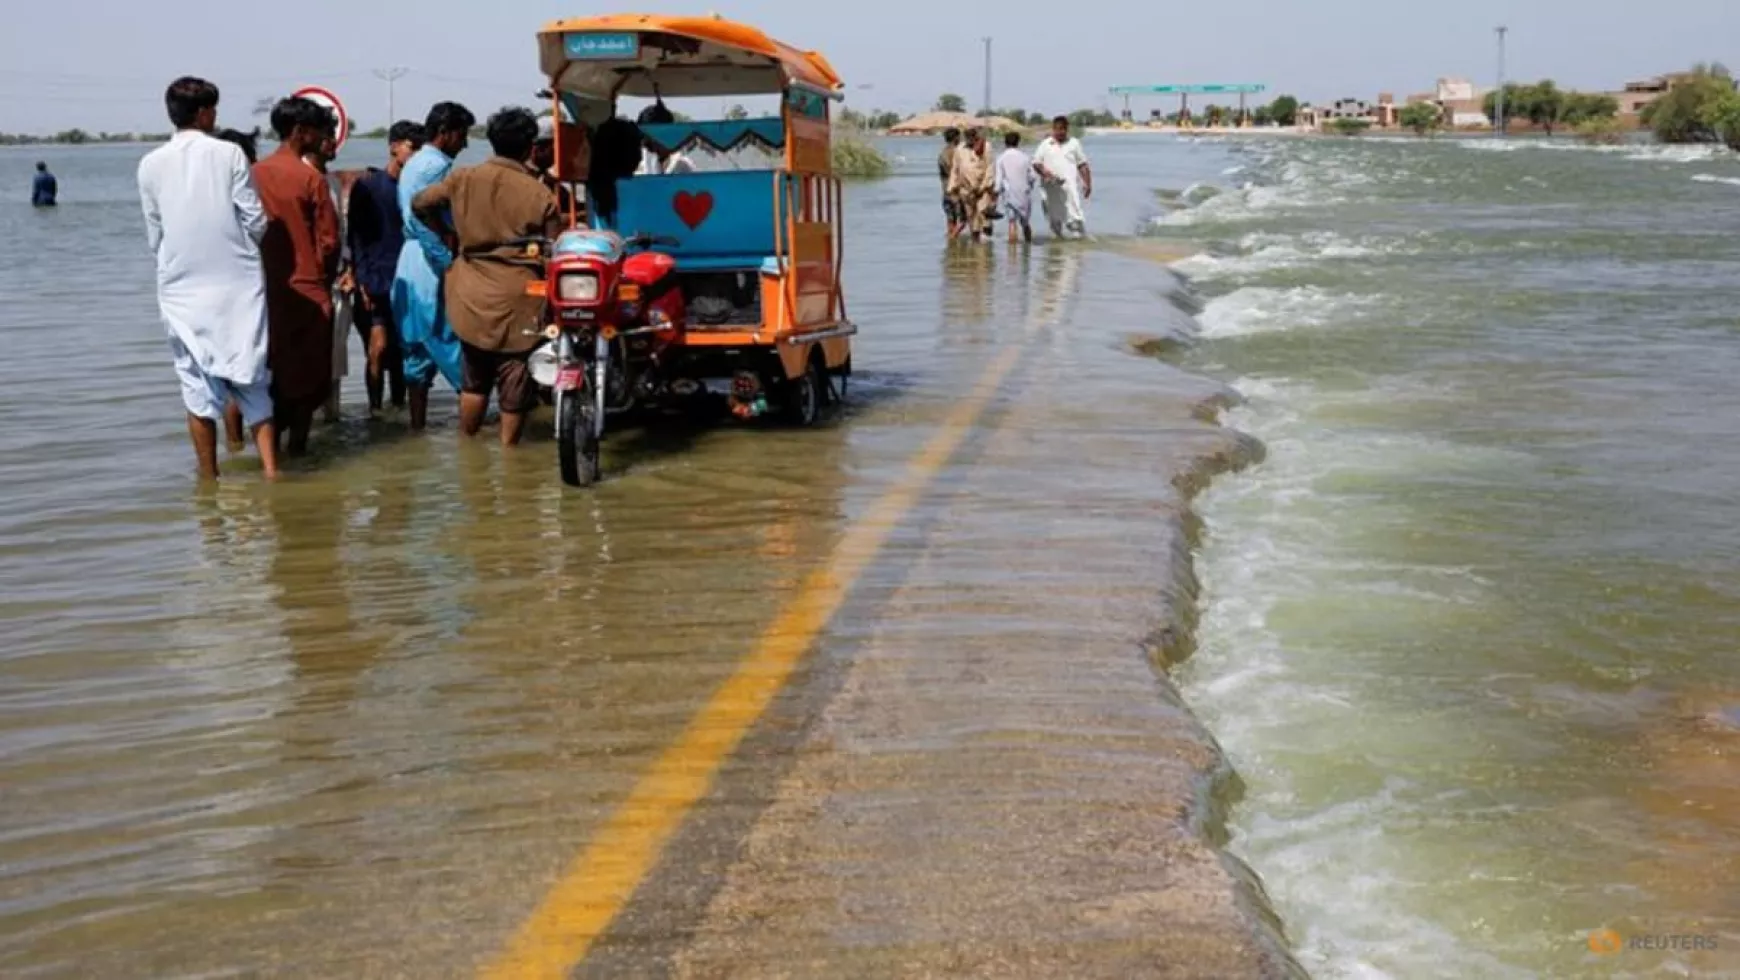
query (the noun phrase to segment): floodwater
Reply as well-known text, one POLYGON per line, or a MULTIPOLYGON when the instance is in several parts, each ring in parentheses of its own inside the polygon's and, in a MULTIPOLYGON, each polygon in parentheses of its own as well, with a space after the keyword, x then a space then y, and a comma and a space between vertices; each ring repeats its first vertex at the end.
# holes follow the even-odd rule
POLYGON ((1261 874, 1304 965, 1319 977, 1740 976, 1740 446, 1740 158, 1707 149, 1447 141, 1296 141, 1228 147, 1235 161, 1153 230, 1208 247, 1180 265, 1204 301, 1200 342, 1180 363, 1233 384, 1248 400, 1224 419, 1267 444, 1263 466, 1215 484, 1196 504, 1209 530, 1197 567, 1205 586, 1197 656, 1180 674, 1184 695, 1230 755, 1248 790, 1233 819, 1233 849, 1261 874), (1591 953, 1589 934, 1607 928, 1625 940, 1619 953, 1591 953), (1630 948, 1633 938, 1682 937, 1680 950, 1630 948))
MULTIPOLYGON (((904 478, 938 429, 958 429, 962 446, 934 472, 822 636, 819 677, 795 683, 798 731, 825 712, 832 691, 863 691, 853 665, 893 648, 973 657, 980 678, 952 706, 997 696, 1013 733, 1048 699, 1059 714, 1053 743, 1102 731, 1101 710, 1126 700, 1147 727, 1173 717, 1139 643, 1162 621, 1180 560, 1178 475, 1206 460, 1232 466, 1248 449, 1195 411, 1222 389, 1130 351, 1126 334, 1189 321, 1165 296, 1179 281, 1151 256, 1083 247, 944 249, 930 143, 897 143, 902 175, 849 191, 848 304, 862 328, 847 416, 810 432, 737 426, 628 432, 606 445, 604 483, 584 493, 560 485, 546 420, 517 452, 457 440, 450 395, 436 397, 426 438, 408 438, 398 420, 365 421, 354 340, 344 422, 320 431, 312 458, 269 487, 249 457, 230 459, 216 491, 198 491, 153 296, 132 180, 135 146, 0 155, 20 167, 48 155, 64 189, 58 211, 0 210, 0 326, 12 355, 0 369, 6 426, 0 441, 0 607, 5 634, 0 666, 0 973, 10 977, 113 975, 466 976, 501 951, 572 860, 854 526, 904 478), (1053 674, 1071 649, 1100 688, 1072 699, 996 662, 1025 642, 1053 674), (974 418, 957 417, 992 361, 1008 367, 974 418), (1090 647, 1110 662, 1108 681, 1090 669, 1090 647)), ((1151 188, 1215 173, 1223 153, 1107 146, 1096 207, 1125 242, 1157 211, 1151 188)), ((904 738, 937 759, 993 716, 881 718, 873 731, 819 738, 904 738)), ((1167 772, 1171 789, 1111 779, 1103 795, 1171 825, 1196 775, 1167 772)), ((971 814, 997 782, 981 762, 956 815, 982 830, 995 823, 971 814)), ((596 955, 637 976, 648 964, 605 943, 596 955)), ((892 853, 921 854, 916 827, 884 839, 892 853)), ((359 143, 342 163, 366 162, 383 148, 359 143)), ((887 933, 923 927, 911 909, 887 933)), ((1193 728, 1169 744, 1205 745, 1193 728)), ((1069 780, 1053 796, 1072 808, 1069 780)))
MULTIPOLYGON (((1657 976, 1740 972, 1740 575, 1740 375, 1733 283, 1740 280, 1740 164, 1715 154, 1348 141, 1222 141, 1094 137, 1096 245, 945 250, 928 142, 897 141, 898 176, 848 190, 847 300, 860 326, 849 412, 819 430, 655 428, 612 439, 599 488, 562 488, 545 420, 518 451, 457 441, 450 396, 437 398, 426 438, 362 418, 356 343, 343 420, 273 487, 240 457, 214 492, 196 489, 131 183, 139 147, 0 151, 0 306, 0 487, 0 975, 470 976, 537 921, 576 858, 787 611, 902 500, 797 674, 587 961, 590 975, 952 974, 1281 976, 1280 959, 1237 959, 1218 926, 1265 931, 1264 889, 1298 961, 1316 977, 1657 976), (1600 930, 1718 940, 1717 951, 1589 950, 1600 930), (60 175, 63 204, 50 214, 16 203, 38 156, 60 175), (1228 804, 1229 862, 1203 847, 1228 804)), ((343 163, 369 162, 382 148, 358 142, 343 163)))

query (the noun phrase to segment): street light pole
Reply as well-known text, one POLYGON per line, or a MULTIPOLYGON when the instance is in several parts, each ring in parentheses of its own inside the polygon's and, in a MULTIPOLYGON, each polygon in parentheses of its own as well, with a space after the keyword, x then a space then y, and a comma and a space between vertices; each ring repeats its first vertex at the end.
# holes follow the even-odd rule
POLYGON ((392 67, 390 68, 373 70, 374 75, 387 83, 388 93, 388 110, 386 126, 391 127, 396 120, 395 81, 407 74, 410 69, 403 67, 392 67))
POLYGON ((1502 138, 1505 134, 1505 38, 1508 28, 1501 25, 1496 28, 1498 47, 1498 82, 1495 100, 1495 135, 1502 138))
POLYGON ((982 38, 985 50, 984 57, 984 94, 983 113, 988 116, 992 111, 992 77, 991 60, 992 38, 988 36, 982 38))

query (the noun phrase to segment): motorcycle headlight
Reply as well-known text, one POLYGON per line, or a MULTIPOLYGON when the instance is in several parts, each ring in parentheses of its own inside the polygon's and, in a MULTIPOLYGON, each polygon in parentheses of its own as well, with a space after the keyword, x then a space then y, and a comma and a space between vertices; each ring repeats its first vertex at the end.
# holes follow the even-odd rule
POLYGON ((595 273, 574 272, 561 275, 558 280, 558 300, 566 302, 591 302, 597 299, 599 292, 599 280, 595 273))

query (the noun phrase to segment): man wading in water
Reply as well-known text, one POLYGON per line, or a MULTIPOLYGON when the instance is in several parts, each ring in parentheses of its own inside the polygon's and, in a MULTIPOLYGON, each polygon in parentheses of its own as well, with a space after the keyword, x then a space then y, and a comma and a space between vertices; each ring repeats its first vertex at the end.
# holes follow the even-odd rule
POLYGON ((1077 238, 1085 235, 1085 201, 1092 196, 1092 174, 1085 154, 1078 139, 1070 136, 1068 117, 1058 116, 1053 121, 1052 133, 1036 149, 1032 163, 1042 178, 1044 196, 1043 205, 1053 236, 1077 238))
POLYGON ((447 276, 445 290, 447 311, 462 346, 460 425, 463 435, 474 436, 483 422, 492 390, 497 395, 501 414, 501 442, 508 447, 518 443, 526 413, 537 396, 528 369, 529 354, 541 338, 538 328, 544 299, 527 294, 527 285, 540 279, 541 271, 518 260, 525 249, 509 244, 518 239, 554 237, 562 228, 556 200, 530 165, 539 127, 530 110, 505 107, 489 119, 486 132, 495 156, 479 166, 454 173, 414 197, 412 208, 419 213, 450 207, 458 245, 458 259, 447 276))
POLYGON ((469 141, 469 131, 476 118, 465 106, 452 102, 440 102, 431 108, 424 125, 425 145, 412 156, 400 174, 397 191, 405 240, 398 260, 391 295, 391 311, 400 333, 403 373, 409 396, 410 428, 416 432, 425 428, 429 390, 438 370, 456 390, 461 386, 459 346, 452 333, 442 299, 442 282, 454 258, 443 236, 449 227, 440 215, 429 215, 432 224, 418 218, 410 204, 415 195, 445 179, 469 141))
POLYGON ((276 437, 269 386, 267 313, 260 244, 269 226, 242 148, 213 138, 219 94, 214 84, 188 76, 173 83, 165 94, 168 116, 177 131, 171 142, 146 154, 137 171, 149 247, 156 258, 159 307, 169 338, 200 475, 209 480, 218 477, 216 422, 231 397, 238 403, 244 423, 252 430, 267 478, 277 477, 276 437))
POLYGON ((939 154, 938 161, 938 172, 941 184, 942 205, 947 225, 947 238, 953 240, 960 232, 964 224, 964 216, 961 212, 951 188, 955 157, 961 138, 961 133, 959 129, 951 127, 944 131, 944 145, 939 154))
POLYGON ((278 150, 254 166, 255 181, 270 222, 261 246, 266 278, 273 394, 279 426, 288 431, 288 453, 296 457, 306 452, 314 413, 326 400, 332 381, 333 285, 338 273, 341 245, 337 211, 326 179, 303 159, 334 134, 337 120, 327 109, 304 97, 281 100, 271 113, 271 123, 281 142, 278 150))
POLYGON ((389 382, 392 406, 403 407, 406 399, 404 373, 397 327, 392 315, 391 292, 397 264, 404 245, 403 220, 398 201, 398 180, 407 161, 424 145, 423 126, 405 119, 393 123, 388 136, 389 154, 385 170, 371 167, 351 186, 348 205, 349 219, 347 235, 356 284, 355 323, 367 353, 366 386, 371 415, 380 412, 389 382))

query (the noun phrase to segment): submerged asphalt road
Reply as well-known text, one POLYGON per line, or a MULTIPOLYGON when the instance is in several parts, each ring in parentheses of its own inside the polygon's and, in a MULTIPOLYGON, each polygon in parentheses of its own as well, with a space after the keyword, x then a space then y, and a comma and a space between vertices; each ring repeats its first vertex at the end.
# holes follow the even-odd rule
MULTIPOLYGON (((278 487, 235 478, 207 497, 189 494, 181 436, 154 344, 124 347, 111 398, 148 425, 81 427, 59 452, 8 463, 6 703, 0 773, 9 791, 0 824, 0 972, 8 976, 173 975, 395 976, 1280 975, 1288 969, 1255 889, 1212 846, 1215 798, 1227 775, 1213 742, 1178 704, 1157 661, 1187 647, 1192 588, 1185 489, 1256 450, 1207 418, 1220 388, 1133 352, 1131 338, 1181 324, 1175 280, 1155 261, 1099 246, 944 250, 910 180, 859 189, 851 205, 893 247, 853 244, 852 297, 876 318, 846 417, 815 431, 666 429, 622 434, 606 451, 607 482, 583 494, 560 487, 544 421, 518 453, 355 419, 325 433, 316 459, 278 487)), ((1145 196, 1146 170, 1134 166, 1125 201, 1145 196)), ((91 220, 134 221, 118 203, 91 220)), ((1116 161, 1101 171, 1116 204, 1116 161)))

